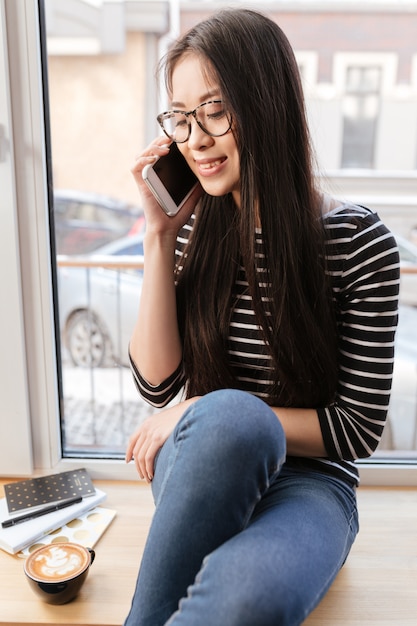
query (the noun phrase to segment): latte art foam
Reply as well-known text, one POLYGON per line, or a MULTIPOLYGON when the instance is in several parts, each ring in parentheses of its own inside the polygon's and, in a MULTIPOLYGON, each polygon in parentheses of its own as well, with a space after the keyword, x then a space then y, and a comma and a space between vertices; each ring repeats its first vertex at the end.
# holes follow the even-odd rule
POLYGON ((85 569, 89 562, 88 554, 82 547, 66 544, 48 545, 38 550, 28 557, 26 564, 26 570, 28 574, 38 580, 51 581, 51 582, 69 579, 75 577, 85 569))

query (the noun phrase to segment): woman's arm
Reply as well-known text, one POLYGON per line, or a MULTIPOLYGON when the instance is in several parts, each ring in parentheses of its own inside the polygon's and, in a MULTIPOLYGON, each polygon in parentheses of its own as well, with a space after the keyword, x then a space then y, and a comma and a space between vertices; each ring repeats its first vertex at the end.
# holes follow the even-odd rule
POLYGON ((130 355, 141 374, 150 385, 158 385, 176 370, 181 360, 182 350, 178 329, 174 277, 174 254, 176 235, 163 237, 158 233, 151 232, 146 234, 144 243, 145 265, 138 317, 132 335, 130 345, 130 355))
POLYGON ((343 459, 349 461, 370 456, 375 450, 381 438, 387 417, 391 390, 394 362, 395 333, 398 321, 398 301, 400 274, 398 249, 394 237, 376 215, 368 211, 356 224, 356 228, 351 235, 341 263, 333 262, 333 269, 339 268, 335 281, 339 313, 339 383, 334 403, 317 411, 329 459, 343 459))
POLYGON ((272 409, 281 423, 286 436, 287 452, 287 456, 311 457, 315 457, 319 458, 328 456, 324 442, 322 432, 318 415, 316 410, 312 409, 282 408, 273 408, 272 409))
POLYGON ((182 356, 182 348, 178 329, 174 275, 175 248, 177 233, 188 219, 201 193, 201 188, 197 189, 183 208, 175 217, 167 217, 142 179, 142 171, 145 166, 154 160, 155 156, 162 156, 169 151, 165 138, 159 138, 144 151, 136 160, 131 170, 141 194, 146 222, 146 231, 144 243, 145 264, 138 316, 130 342, 130 355, 141 375, 152 386, 158 385, 172 374, 179 366, 182 356))
POLYGON ((379 443, 387 416, 394 361, 394 340, 398 314, 399 256, 395 240, 376 215, 361 207, 348 207, 345 211, 341 210, 327 224, 330 234, 328 245, 328 260, 338 312, 339 344, 339 383, 334 403, 318 409, 273 409, 282 424, 287 437, 287 450, 289 456, 327 457, 334 461, 344 460, 349 461, 370 456, 379 443))
POLYGON ((343 210, 328 226, 335 238, 329 238, 329 264, 338 311, 339 345, 339 380, 335 401, 328 406, 316 410, 274 409, 283 426, 287 436, 288 454, 294 456, 312 456, 349 461, 370 456, 376 448, 380 440, 386 420, 390 395, 394 360, 394 340, 398 316, 399 260, 398 250, 394 238, 378 217, 365 209, 358 208, 356 218, 352 220, 352 209, 344 215, 343 210))

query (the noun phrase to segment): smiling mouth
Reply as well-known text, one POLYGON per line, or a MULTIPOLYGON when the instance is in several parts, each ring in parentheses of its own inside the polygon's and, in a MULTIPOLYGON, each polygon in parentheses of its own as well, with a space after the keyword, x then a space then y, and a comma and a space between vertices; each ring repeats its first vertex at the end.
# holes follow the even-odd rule
POLYGON ((201 170, 209 170, 222 164, 226 159, 225 158, 207 163, 199 163, 198 166, 201 170))

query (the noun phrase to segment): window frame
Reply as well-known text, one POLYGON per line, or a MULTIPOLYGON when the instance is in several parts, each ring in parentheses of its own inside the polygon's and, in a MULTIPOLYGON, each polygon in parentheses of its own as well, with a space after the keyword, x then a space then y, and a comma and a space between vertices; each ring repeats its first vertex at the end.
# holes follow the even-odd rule
MULTIPOLYGON (((51 247, 49 233, 46 134, 42 78, 38 0, 0 0, 0 33, 3 37, 3 54, 0 58, 6 69, 6 103, 0 103, 0 116, 5 109, 5 122, 0 118, 0 129, 4 124, 10 148, 6 148, 7 158, 0 161, 0 181, 6 180, 7 193, 3 197, 7 204, 3 209, 9 217, 8 229, 0 229, 0 245, 7 255, 7 265, 3 263, 0 270, 4 285, 14 284, 15 292, 8 290, 7 331, 14 342, 12 360, 7 350, 0 351, 0 375, 2 382, 2 404, 9 413, 4 436, 0 437, 0 474, 4 476, 16 476, 54 472, 84 466, 88 468, 94 478, 138 479, 133 464, 127 465, 122 461, 94 459, 62 459, 59 419, 59 385, 55 339, 57 325, 52 294, 51 247), (10 372, 14 373, 13 384, 3 391, 10 372)), ((364 484, 387 485, 417 485, 417 463, 376 461, 358 464, 364 484)), ((0 136, 0 157, 3 144, 0 136)))
POLYGON ((345 92, 342 101, 342 108, 343 126, 341 148, 341 169, 375 169, 376 142, 378 134, 378 126, 380 118, 381 99, 380 95, 383 70, 380 66, 362 65, 358 66, 350 65, 346 67, 345 86, 345 92), (360 86, 355 88, 350 85, 350 71, 357 71, 361 74, 368 70, 375 70, 379 72, 378 87, 371 90, 363 90, 360 86), (371 102, 375 110, 367 126, 368 134, 364 132, 363 124, 365 119, 361 113, 353 123, 351 117, 347 111, 353 102, 363 112, 364 104, 371 102), (355 164, 351 165, 349 162, 352 157, 352 147, 355 154, 355 164), (363 163, 358 163, 358 151, 362 159, 363 163), (371 141, 364 141, 364 137, 371 138, 371 141))
MULTIPOLYGON (((132 465, 127 465, 122 461, 87 459, 67 459, 62 457, 60 425, 59 394, 60 383, 57 371, 56 334, 57 322, 52 295, 51 244, 49 235, 47 157, 44 95, 42 91, 42 72, 40 21, 38 0, 0 0, 1 18, 7 69, 5 73, 9 80, 6 86, 10 113, 8 123, 12 158, 4 165, 8 172, 9 186, 15 201, 4 208, 11 210, 15 228, 15 253, 19 262, 16 268, 16 283, 20 292, 14 300, 8 302, 8 323, 22 343, 22 350, 16 348, 13 360, 22 375, 14 377, 13 386, 9 388, 6 406, 13 417, 12 429, 8 424, 8 434, 0 439, 1 474, 5 476, 35 474, 86 466, 95 477, 132 479, 137 477, 132 465)), ((0 352, 0 373, 3 381, 10 368, 10 353, 0 352)), ((1 246, 7 250, 7 244, 14 241, 9 230, 0 232, 1 246)), ((7 275, 10 271, 10 266, 3 265, 1 272, 7 275)))
POLYGON ((371 67, 380 67, 382 71, 381 75, 380 90, 380 95, 391 95, 395 93, 395 89, 398 64, 397 54, 389 52, 376 53, 370 52, 338 52, 334 54, 333 71, 333 84, 335 88, 337 96, 342 97, 346 91, 346 83, 347 71, 350 66, 371 67))
MULTIPOLYGON (((380 101, 396 95, 396 81, 398 66, 398 54, 390 52, 351 52, 338 52, 334 53, 332 82, 334 91, 334 97, 341 102, 340 126, 339 130, 340 138, 339 155, 338 160, 341 167, 342 162, 344 130, 343 100, 347 92, 346 85, 349 67, 378 67, 381 69, 380 88, 379 93, 380 101)), ((373 171, 378 171, 378 160, 380 136, 376 131, 375 141, 373 148, 373 164, 371 168, 351 167, 346 169, 356 170, 369 169, 373 171)), ((380 122, 381 110, 380 108, 376 121, 377 126, 380 122)))

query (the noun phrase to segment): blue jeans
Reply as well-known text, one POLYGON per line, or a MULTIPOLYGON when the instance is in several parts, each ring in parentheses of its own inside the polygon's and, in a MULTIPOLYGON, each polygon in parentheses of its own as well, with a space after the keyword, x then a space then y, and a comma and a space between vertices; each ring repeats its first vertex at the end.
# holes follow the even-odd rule
POLYGON ((206 395, 187 409, 174 431, 158 454, 152 486, 156 507, 144 552, 131 609, 124 626, 295 626, 302 623, 323 597, 346 559, 358 530, 355 488, 336 478, 319 472, 291 469, 285 465, 286 447, 283 429, 272 410, 260 399, 239 390, 221 390, 206 395))

